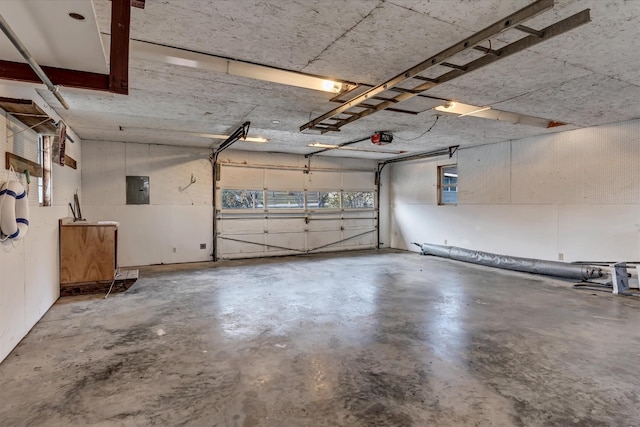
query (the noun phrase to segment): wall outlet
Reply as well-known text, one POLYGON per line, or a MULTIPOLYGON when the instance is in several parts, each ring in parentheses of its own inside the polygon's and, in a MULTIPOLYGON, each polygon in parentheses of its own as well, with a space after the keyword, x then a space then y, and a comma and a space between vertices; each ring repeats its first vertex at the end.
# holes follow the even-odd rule
POLYGON ((447 245, 448 241, 446 238, 444 241, 444 245, 447 245))
POLYGON ((201 251, 202 249, 206 249, 206 243, 201 243, 200 246, 201 251))
POLYGON ((172 250, 173 253, 176 253, 177 252, 177 248, 175 247, 173 247, 172 250))
POLYGON ((564 258, 564 254, 563 253, 560 253, 558 254, 558 258, 561 262, 564 258))

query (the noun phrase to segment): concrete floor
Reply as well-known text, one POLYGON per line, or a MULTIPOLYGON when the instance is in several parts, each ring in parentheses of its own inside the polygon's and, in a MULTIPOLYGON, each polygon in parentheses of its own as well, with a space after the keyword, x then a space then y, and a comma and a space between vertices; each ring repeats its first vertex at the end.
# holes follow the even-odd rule
POLYGON ((529 275, 506 272, 404 252, 387 251, 215 263, 141 270, 141 279, 126 293, 103 298, 69 298, 59 301, 0 366, 0 426, 49 425, 267 426, 640 426, 640 299, 571 289, 571 284, 529 275))

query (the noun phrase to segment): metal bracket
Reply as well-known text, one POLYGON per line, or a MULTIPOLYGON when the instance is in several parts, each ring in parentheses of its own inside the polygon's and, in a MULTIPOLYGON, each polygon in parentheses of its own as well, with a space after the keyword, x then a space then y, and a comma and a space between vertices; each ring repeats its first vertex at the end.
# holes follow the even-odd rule
POLYGON ((611 274, 614 294, 624 294, 628 293, 629 287, 629 283, 626 263, 621 262, 610 265, 611 269, 611 274))

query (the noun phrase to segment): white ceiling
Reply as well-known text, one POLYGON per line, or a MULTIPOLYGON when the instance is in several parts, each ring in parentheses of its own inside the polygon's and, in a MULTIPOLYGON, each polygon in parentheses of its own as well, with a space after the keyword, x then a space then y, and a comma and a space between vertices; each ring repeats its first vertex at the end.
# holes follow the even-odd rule
MULTIPOLYGON (((476 145, 638 118, 640 114, 640 55, 636 44, 640 37, 640 0, 557 0, 554 8, 525 23, 528 27, 541 28, 590 7, 592 22, 534 47, 425 92, 432 96, 570 123, 564 127, 548 129, 476 118, 443 115, 430 132, 420 137, 434 122, 436 113, 432 108, 443 103, 429 98, 415 98, 397 107, 421 112, 413 115, 382 111, 345 126, 337 133, 299 132, 299 126, 339 105, 329 101, 331 94, 213 72, 131 58, 129 96, 62 90, 72 109, 64 110, 47 90, 39 92, 83 139, 91 139, 208 147, 212 141, 178 131, 227 134, 247 120, 251 121, 250 135, 270 138, 267 144, 238 143, 234 148, 306 154, 317 150, 306 145, 313 143, 337 144, 369 136, 376 130, 391 130, 397 138, 387 149, 421 152, 452 145, 476 145)), ((131 38, 347 81, 376 85, 532 2, 520 0, 147 0, 145 10, 132 8, 131 38)), ((0 11, 41 64, 105 73, 105 59, 98 32, 110 33, 110 0, 52 0, 0 1, 0 11), (88 15, 85 22, 73 21, 65 15, 72 10, 88 15)), ((327 155, 386 159, 388 154, 334 150, 327 155)), ((5 40, 0 41, 1 59, 19 60, 5 40)), ((492 40, 494 48, 513 40, 509 32, 492 40)), ((373 148, 368 141, 354 146, 373 148)))
MULTIPOLYGON (((45 65, 99 73, 108 73, 107 63, 102 49, 99 35, 96 31, 96 21, 92 2, 84 0, 27 1, 23 0, 1 0, 0 5, 0 13, 23 43, 41 65, 45 65), (71 11, 82 14, 86 19, 81 22, 72 20, 67 14, 71 11)), ((23 58, 4 34, 0 33, 0 59, 17 62, 24 62, 23 58)))

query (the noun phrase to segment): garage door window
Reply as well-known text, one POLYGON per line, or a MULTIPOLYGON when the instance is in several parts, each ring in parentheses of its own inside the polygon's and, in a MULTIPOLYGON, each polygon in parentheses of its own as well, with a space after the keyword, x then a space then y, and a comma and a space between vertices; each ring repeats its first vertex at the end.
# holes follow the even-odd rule
POLYGON ((307 208, 312 210, 317 209, 340 209, 340 192, 307 191, 307 208))
POLYGON ((344 191, 343 194, 343 205, 344 209, 370 209, 374 207, 374 191, 344 191))
POLYGON ((270 209, 304 209, 304 192, 300 191, 290 191, 268 190, 267 192, 267 207, 270 209))
POLYGON ((264 199, 263 190, 230 190, 226 189, 222 191, 222 208, 227 209, 264 209, 264 199))

